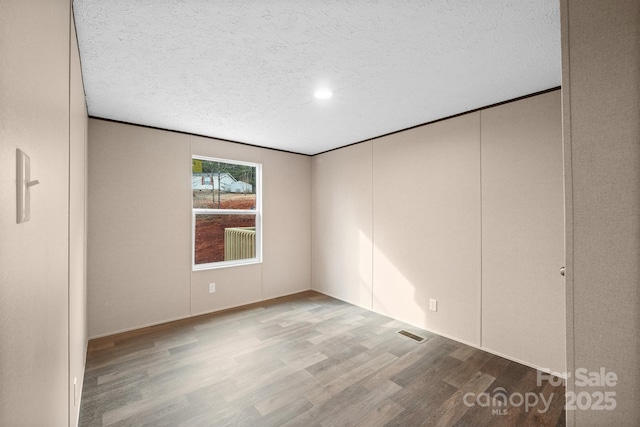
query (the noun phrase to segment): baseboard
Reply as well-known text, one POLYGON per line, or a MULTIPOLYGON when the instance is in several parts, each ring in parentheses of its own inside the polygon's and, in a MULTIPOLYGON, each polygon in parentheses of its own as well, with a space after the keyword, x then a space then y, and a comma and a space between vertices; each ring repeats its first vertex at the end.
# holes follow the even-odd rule
POLYGON ((82 374, 79 379, 79 382, 77 392, 78 394, 77 409, 72 419, 69 420, 70 426, 79 427, 83 391, 84 383, 84 377, 86 370, 86 365, 88 350, 89 342, 88 338, 85 342, 83 362, 82 369, 81 368, 82 374))
POLYGON ((295 298, 307 293, 314 292, 310 289, 263 300, 256 300, 247 302, 242 304, 222 307, 211 311, 200 312, 167 320, 143 325, 98 335, 90 338, 87 351, 98 350, 102 344, 108 345, 114 341, 155 332, 165 329, 169 329, 179 325, 182 325, 194 322, 200 319, 222 314, 226 312, 249 309, 255 307, 277 303, 290 298, 295 298))
MULTIPOLYGON (((553 375, 566 380, 566 373, 563 373, 551 371, 547 368, 541 367, 508 355, 503 354, 474 343, 465 341, 454 336, 448 335, 432 329, 426 328, 423 326, 411 324, 402 320, 391 317, 385 313, 380 313, 368 307, 358 306, 360 307, 373 312, 410 325, 428 332, 457 342, 486 352, 506 359, 513 362, 553 375)), ((314 291, 345 302, 349 304, 357 305, 343 299, 320 290, 312 288, 313 292, 314 291)))

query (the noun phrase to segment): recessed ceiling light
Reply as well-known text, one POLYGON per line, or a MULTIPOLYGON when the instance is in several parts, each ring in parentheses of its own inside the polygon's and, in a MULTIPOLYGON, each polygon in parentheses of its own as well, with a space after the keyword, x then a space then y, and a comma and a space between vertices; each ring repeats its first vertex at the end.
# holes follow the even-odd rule
POLYGON ((317 90, 316 90, 314 94, 314 96, 318 99, 327 99, 332 98, 333 94, 331 90, 326 88, 321 88, 317 90))

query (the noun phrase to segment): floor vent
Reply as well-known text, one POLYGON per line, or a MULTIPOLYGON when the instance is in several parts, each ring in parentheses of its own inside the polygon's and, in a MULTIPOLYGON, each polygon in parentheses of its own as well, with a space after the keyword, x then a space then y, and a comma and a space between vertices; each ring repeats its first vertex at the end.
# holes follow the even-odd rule
POLYGON ((400 330, 399 332, 398 330, 398 334, 402 335, 411 339, 418 342, 421 342, 425 340, 425 338, 419 336, 404 330, 400 330))

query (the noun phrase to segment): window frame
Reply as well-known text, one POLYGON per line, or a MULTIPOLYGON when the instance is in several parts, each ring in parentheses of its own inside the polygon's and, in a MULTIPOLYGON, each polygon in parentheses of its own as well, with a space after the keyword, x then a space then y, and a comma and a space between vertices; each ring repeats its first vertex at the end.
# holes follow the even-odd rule
MULTIPOLYGON (((193 196, 191 199, 192 221, 191 231, 192 235, 191 255, 192 265, 192 271, 198 271, 215 269, 256 264, 262 263, 262 165, 258 163, 242 161, 213 157, 198 155, 191 155, 192 165, 194 160, 225 163, 246 166, 254 167, 256 171, 255 184, 256 187, 255 192, 256 197, 255 210, 249 209, 225 209, 195 208, 193 205, 193 196), (255 257, 246 259, 226 261, 219 261, 199 264, 195 264, 196 233, 196 219, 197 215, 251 215, 255 216, 256 239, 255 246, 255 257)), ((191 179, 191 188, 193 193, 193 170, 192 168, 191 179)))

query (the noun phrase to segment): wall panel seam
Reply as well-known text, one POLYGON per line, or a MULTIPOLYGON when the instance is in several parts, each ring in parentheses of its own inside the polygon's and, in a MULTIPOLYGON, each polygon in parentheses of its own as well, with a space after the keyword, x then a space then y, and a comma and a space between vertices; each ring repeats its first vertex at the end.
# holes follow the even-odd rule
POLYGON ((479 118, 478 122, 479 128, 478 138, 479 146, 479 184, 480 206, 479 213, 480 217, 479 254, 480 259, 479 280, 479 303, 478 328, 479 332, 478 337, 479 343, 479 347, 482 347, 483 343, 483 328, 482 324, 483 316, 483 292, 482 294, 483 288, 483 195, 482 186, 483 182, 482 177, 482 127, 483 113, 482 109, 479 113, 479 118))

